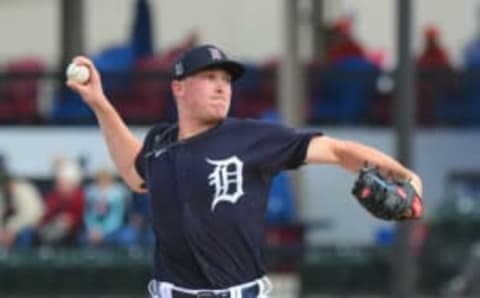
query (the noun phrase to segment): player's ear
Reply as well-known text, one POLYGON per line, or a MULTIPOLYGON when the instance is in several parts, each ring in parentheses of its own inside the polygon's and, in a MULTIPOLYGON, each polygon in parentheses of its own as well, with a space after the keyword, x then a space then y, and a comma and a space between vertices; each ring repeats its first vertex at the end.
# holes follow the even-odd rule
POLYGON ((182 81, 177 80, 173 80, 171 83, 171 87, 172 93, 173 93, 175 97, 181 96, 183 94, 184 90, 184 85, 182 81))

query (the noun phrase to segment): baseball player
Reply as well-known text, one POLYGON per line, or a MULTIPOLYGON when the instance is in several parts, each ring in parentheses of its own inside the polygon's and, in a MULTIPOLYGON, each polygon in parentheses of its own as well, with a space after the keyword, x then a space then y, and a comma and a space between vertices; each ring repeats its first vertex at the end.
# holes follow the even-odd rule
MULTIPOLYGON (((77 56, 73 62, 89 67, 90 79, 83 84, 69 80, 66 85, 78 92, 94 112, 102 130, 112 158, 122 178, 135 192, 148 192, 151 199, 152 223, 156 239, 154 257, 153 278, 148 287, 152 297, 172 298, 189 297, 267 297, 271 287, 266 274, 263 249, 264 233, 264 214, 271 180, 280 170, 296 168, 306 163, 335 164, 354 172, 360 172, 365 163, 375 165, 382 173, 393 173, 410 181, 416 193, 421 197, 422 185, 420 177, 390 157, 368 146, 323 135, 319 132, 299 132, 279 124, 227 117, 231 101, 232 83, 244 73, 243 65, 229 59, 217 46, 203 45, 189 50, 173 65, 171 87, 178 110, 178 123, 161 123, 150 129, 143 142, 137 139, 127 127, 103 93, 100 76, 90 59, 77 56)), ((422 212, 421 200, 416 200, 401 211, 403 218, 418 218, 422 212)))

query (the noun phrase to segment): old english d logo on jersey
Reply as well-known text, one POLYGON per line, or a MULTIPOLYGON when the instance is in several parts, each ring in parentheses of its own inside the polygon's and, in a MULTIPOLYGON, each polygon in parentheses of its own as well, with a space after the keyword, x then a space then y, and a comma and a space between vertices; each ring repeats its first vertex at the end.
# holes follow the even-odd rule
POLYGON ((215 167, 208 177, 209 181, 209 185, 215 186, 215 192, 211 207, 213 212, 215 207, 219 202, 226 201, 233 204, 237 202, 240 197, 244 194, 243 187, 243 162, 236 156, 232 156, 222 160, 214 160, 206 158, 207 162, 215 167))

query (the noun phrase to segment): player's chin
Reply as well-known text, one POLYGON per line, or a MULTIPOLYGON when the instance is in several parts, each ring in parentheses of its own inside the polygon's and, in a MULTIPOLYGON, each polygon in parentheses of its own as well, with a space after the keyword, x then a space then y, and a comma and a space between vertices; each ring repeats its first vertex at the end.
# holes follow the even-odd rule
POLYGON ((213 108, 211 113, 211 117, 213 121, 220 121, 226 118, 228 114, 228 109, 227 107, 223 107, 219 106, 214 108, 213 108))
POLYGON ((208 123, 209 124, 214 125, 218 123, 223 121, 226 117, 226 114, 221 113, 215 114, 211 113, 203 119, 204 121, 204 123, 208 123))

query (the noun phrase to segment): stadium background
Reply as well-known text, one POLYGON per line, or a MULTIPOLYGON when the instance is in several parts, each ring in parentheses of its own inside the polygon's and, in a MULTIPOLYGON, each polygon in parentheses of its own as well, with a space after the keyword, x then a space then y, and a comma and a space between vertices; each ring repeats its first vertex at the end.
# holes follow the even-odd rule
MULTIPOLYGON (((85 180, 91 180, 96 171, 104 166, 113 169, 99 132, 88 114, 78 113, 69 118, 52 112, 59 101, 64 65, 74 52, 99 57, 112 49, 123 49, 131 42, 137 2, 133 0, 78 1, 74 8, 70 26, 83 23, 82 30, 69 28, 77 48, 68 48, 62 38, 66 24, 62 16, 67 10, 60 0, 2 0, 0 4, 0 35, 2 42, 0 53, 0 101, 1 105, 0 152, 4 155, 13 174, 34 181, 45 192, 51 185, 51 162, 58 156, 85 161, 85 180), (34 105, 30 111, 20 107, 18 111, 11 108, 23 101, 34 105)), ((446 110, 453 112, 457 104, 468 103, 455 115, 438 113, 433 119, 434 105, 427 105, 425 114, 418 117, 412 145, 412 166, 424 177, 427 217, 418 224, 414 234, 416 259, 423 269, 418 271, 417 288, 420 294, 436 296, 448 290, 455 275, 468 280, 476 277, 462 273, 468 264, 476 264, 475 255, 470 253, 477 237, 476 231, 480 160, 476 157, 479 148, 480 94, 468 88, 477 84, 475 67, 467 63, 464 49, 478 37, 479 22, 477 13, 480 1, 466 0, 442 3, 432 0, 412 1, 412 56, 417 57, 423 49, 426 28, 434 28, 450 57, 451 66, 448 70, 432 68, 418 74, 415 81, 417 101, 441 97, 443 89, 453 93, 456 102, 446 110), (422 93, 421 87, 441 92, 422 93)), ((397 67, 397 1, 305 1, 298 1, 298 54, 306 70, 305 98, 292 101, 306 115, 302 122, 303 129, 318 127, 328 134, 361 141, 396 155, 394 122, 390 112, 395 91, 394 73, 397 67), (332 30, 343 21, 348 22, 350 32, 364 48, 369 59, 378 63, 378 72, 361 74, 361 80, 373 83, 376 101, 368 104, 365 111, 381 109, 377 114, 331 114, 326 118, 306 113, 316 95, 316 79, 327 73, 325 49, 332 30), (321 25, 312 23, 311 13, 318 3, 322 4, 321 25), (324 38, 320 47, 315 43, 319 35, 324 38), (388 103, 385 107, 378 104, 378 97, 388 103)), ((393 225, 370 218, 351 199, 349 191, 354 177, 339 170, 322 167, 306 167, 294 179, 296 183, 295 218, 288 222, 273 222, 268 234, 270 269, 278 284, 276 296, 283 297, 326 295, 389 295, 391 279, 393 225)), ((233 114, 260 117, 266 107, 247 100, 264 95, 256 83, 265 82, 271 88, 279 69, 268 67, 282 62, 285 54, 285 28, 288 4, 277 1, 230 1, 212 0, 195 2, 184 1, 148 1, 151 23, 151 54, 157 58, 189 43, 215 43, 250 66, 249 78, 238 88, 243 97, 236 98, 233 114)), ((134 250, 105 250, 93 255, 80 247, 47 249, 36 247, 27 252, 0 253, 0 296, 17 297, 24 295, 65 296, 123 295, 143 297, 148 273, 149 248, 144 246, 134 250)), ((156 84, 151 75, 157 72, 163 81, 165 68, 136 68, 122 60, 107 60, 105 73, 111 93, 124 100, 115 89, 131 77, 141 82, 156 84)), ((142 111, 125 115, 141 138, 154 117, 172 120, 171 105, 157 106, 165 111, 142 117, 142 111)), ((346 86, 358 84, 359 77, 346 73, 339 73, 346 86)), ((279 111, 281 102, 276 96, 273 102, 265 101, 269 108, 279 111)), ((152 89, 154 100, 165 95, 165 89, 152 89)), ((127 103, 125 113, 132 112, 127 103)))

